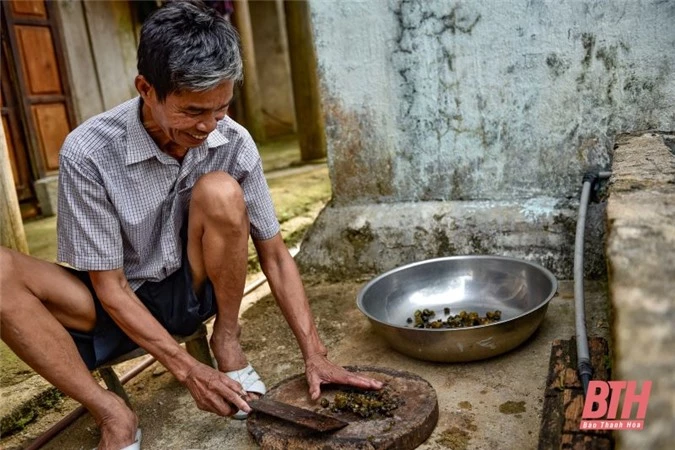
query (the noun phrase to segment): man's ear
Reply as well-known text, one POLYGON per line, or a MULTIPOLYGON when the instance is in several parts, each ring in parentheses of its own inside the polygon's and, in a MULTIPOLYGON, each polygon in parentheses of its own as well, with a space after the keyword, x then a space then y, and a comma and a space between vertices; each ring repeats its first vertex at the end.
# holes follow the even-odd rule
POLYGON ((147 101, 152 94, 154 94, 154 89, 151 84, 147 81, 143 75, 137 75, 135 79, 135 86, 138 92, 144 101, 147 101))

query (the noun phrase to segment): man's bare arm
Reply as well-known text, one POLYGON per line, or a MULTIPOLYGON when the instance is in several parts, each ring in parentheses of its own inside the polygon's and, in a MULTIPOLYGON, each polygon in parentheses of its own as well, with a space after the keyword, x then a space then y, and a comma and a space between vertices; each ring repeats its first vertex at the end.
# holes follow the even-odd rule
POLYGON ((141 302, 129 286, 123 271, 120 269, 107 271, 90 271, 90 277, 96 293, 104 308, 125 334, 154 357, 175 375, 179 381, 184 382, 190 370, 198 362, 182 349, 179 345, 141 302))
POLYGON ((239 384, 231 380, 226 376, 210 367, 200 363, 182 348, 141 302, 131 289, 122 269, 107 271, 89 271, 94 289, 104 308, 119 327, 136 343, 157 359, 161 363, 183 384, 188 388, 200 408, 221 415, 229 415, 237 411, 231 405, 246 411, 250 410, 246 402, 242 400, 241 395, 245 394, 239 384))
POLYGON ((356 375, 328 361, 326 348, 320 340, 299 273, 294 260, 288 251, 279 233, 275 237, 264 241, 254 241, 263 271, 267 277, 273 294, 284 316, 295 336, 304 357, 310 394, 313 399, 317 399, 320 395, 320 385, 327 383, 347 384, 366 389, 378 389, 383 386, 380 382, 369 378, 356 375))
POLYGON ((319 337, 296 264, 285 245, 279 233, 275 237, 264 241, 254 241, 262 269, 268 279, 273 294, 283 314, 295 336, 305 359, 318 354, 326 355, 326 349, 319 337))

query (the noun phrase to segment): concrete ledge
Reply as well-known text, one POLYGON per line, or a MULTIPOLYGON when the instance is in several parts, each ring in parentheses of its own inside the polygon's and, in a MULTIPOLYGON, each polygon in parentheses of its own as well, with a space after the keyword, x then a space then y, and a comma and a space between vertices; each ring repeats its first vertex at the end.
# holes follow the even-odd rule
MULTIPOLYGON (((516 257, 538 262, 561 278, 572 278, 574 243, 578 202, 547 197, 514 201, 447 201, 326 207, 306 236, 297 259, 303 272, 308 275, 320 274, 330 279, 346 279, 377 274, 407 263, 435 257, 472 254, 495 254, 516 257)), ((603 215, 605 204, 590 204, 586 240, 586 279, 605 279, 603 215)))
POLYGON ((673 351, 675 347, 675 157, 667 144, 674 134, 660 133, 645 133, 640 135, 625 135, 618 137, 615 149, 607 206, 608 228, 608 242, 607 253, 610 296, 614 311, 615 377, 620 380, 653 380, 651 397, 645 420, 645 430, 640 432, 617 432, 617 448, 661 449, 675 447, 675 359, 673 351))
POLYGON ((28 423, 38 418, 40 414, 39 413, 42 408, 49 408, 63 396, 60 392, 40 376, 35 375, 15 385, 0 389, 0 397, 2 401, 0 409, 0 429, 3 435, 10 434, 21 429, 28 423))

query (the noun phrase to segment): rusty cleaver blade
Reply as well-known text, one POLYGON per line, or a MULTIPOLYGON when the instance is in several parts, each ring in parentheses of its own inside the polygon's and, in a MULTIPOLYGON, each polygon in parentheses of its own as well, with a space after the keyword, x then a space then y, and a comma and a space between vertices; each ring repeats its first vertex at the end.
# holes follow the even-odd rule
POLYGON ((247 404, 255 411, 259 412, 321 432, 333 431, 348 426, 348 422, 326 415, 315 412, 284 403, 269 399, 263 398, 257 400, 251 401, 247 404))

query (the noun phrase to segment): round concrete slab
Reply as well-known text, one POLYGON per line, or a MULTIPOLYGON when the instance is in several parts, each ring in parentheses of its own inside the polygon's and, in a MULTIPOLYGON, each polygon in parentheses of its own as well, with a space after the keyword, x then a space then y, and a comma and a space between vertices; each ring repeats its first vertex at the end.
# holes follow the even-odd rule
MULTIPOLYGON (((387 383, 388 387, 406 402, 393 411, 393 417, 370 419, 361 418, 351 413, 333 412, 320 406, 309 398, 305 375, 298 375, 284 380, 269 391, 265 397, 278 401, 332 416, 348 422, 349 426, 332 433, 317 433, 303 427, 261 413, 252 413, 247 422, 247 428, 258 444, 264 449, 301 449, 305 450, 354 449, 370 448, 375 449, 414 449, 426 440, 432 432, 438 420, 439 411, 436 392, 427 381, 412 373, 383 368, 360 366, 347 369, 387 383)), ((322 397, 327 399, 332 403, 336 393, 340 391, 340 386, 323 386, 322 397)))

